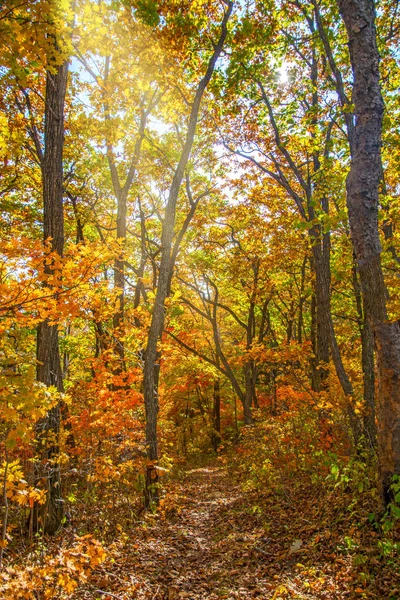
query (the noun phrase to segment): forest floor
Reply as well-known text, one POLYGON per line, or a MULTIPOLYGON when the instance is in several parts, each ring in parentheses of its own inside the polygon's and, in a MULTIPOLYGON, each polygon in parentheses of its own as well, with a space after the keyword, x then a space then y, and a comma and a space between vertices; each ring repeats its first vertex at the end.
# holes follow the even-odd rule
POLYGON ((217 460, 207 465, 189 470, 167 483, 167 494, 156 515, 147 514, 131 531, 126 531, 107 549, 108 557, 86 584, 69 597, 74 599, 125 600, 134 598, 155 600, 260 598, 275 600, 290 598, 305 599, 377 598, 387 600, 400 598, 400 576, 376 558, 376 542, 373 531, 362 533, 330 506, 326 507, 326 496, 321 503, 321 488, 308 489, 304 496, 266 492, 262 494, 243 489, 217 460))

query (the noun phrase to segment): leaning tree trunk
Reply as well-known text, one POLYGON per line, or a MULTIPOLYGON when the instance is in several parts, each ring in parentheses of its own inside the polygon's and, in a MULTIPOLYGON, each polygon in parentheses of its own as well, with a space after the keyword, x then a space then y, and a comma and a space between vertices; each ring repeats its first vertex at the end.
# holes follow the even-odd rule
POLYGON ((359 272, 365 309, 373 327, 377 357, 378 389, 378 451, 383 502, 387 504, 392 498, 390 487, 393 475, 400 475, 400 325, 398 321, 389 322, 386 306, 386 291, 381 264, 381 248, 378 226, 379 183, 382 177, 381 148, 382 121, 384 109, 379 80, 379 56, 376 39, 374 1, 370 0, 338 0, 338 5, 348 33, 351 65, 353 72, 353 98, 355 118, 354 144, 351 168, 347 180, 347 200, 352 239, 359 272))
POLYGON ((146 476, 146 484, 145 499, 147 505, 158 501, 158 479, 155 464, 158 458, 157 429, 159 360, 157 346, 163 331, 165 314, 165 301, 168 296, 173 267, 172 246, 174 236, 177 201, 182 181, 192 148, 202 99, 207 86, 213 74, 216 63, 222 51, 227 34, 227 24, 233 8, 233 3, 229 1, 221 26, 221 33, 218 42, 214 47, 214 51, 208 63, 206 73, 199 83, 195 95, 190 114, 188 128, 184 145, 173 179, 169 193, 162 230, 162 248, 158 283, 153 312, 147 340, 147 344, 144 356, 144 378, 143 385, 146 419, 146 437, 147 457, 149 461, 146 476))
MULTIPOLYGON (((48 71, 46 82, 45 115, 44 150, 41 162, 44 211, 44 220, 43 237, 45 242, 49 241, 51 251, 62 257, 64 242, 63 196, 63 162, 64 128, 64 109, 68 70, 68 62, 64 62, 55 73, 48 71)), ((36 426, 37 451, 38 455, 35 471, 35 485, 47 489, 46 502, 43 506, 35 505, 33 513, 33 529, 40 529, 47 534, 54 534, 61 524, 63 516, 63 504, 61 495, 60 467, 58 462, 59 450, 59 436, 61 416, 60 402, 56 404, 36 426)), ((37 380, 48 386, 54 386, 59 392, 63 391, 62 373, 60 356, 58 326, 46 320, 39 325, 37 333, 37 380)), ((45 271, 50 274, 55 266, 51 264, 45 266, 45 271)))

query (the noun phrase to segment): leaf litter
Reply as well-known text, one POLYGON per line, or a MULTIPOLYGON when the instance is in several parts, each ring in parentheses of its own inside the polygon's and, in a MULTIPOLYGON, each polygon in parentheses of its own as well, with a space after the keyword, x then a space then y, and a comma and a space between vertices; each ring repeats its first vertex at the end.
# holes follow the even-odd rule
POLYGON ((110 546, 108 559, 96 571, 90 582, 69 598, 76 600, 91 599, 113 600, 142 599, 162 600, 195 599, 203 600, 264 598, 273 600, 288 599, 390 598, 385 592, 385 582, 363 581, 352 557, 340 550, 341 524, 336 524, 333 530, 321 504, 310 492, 295 505, 291 505, 285 497, 274 494, 267 490, 263 496, 245 490, 227 474, 223 467, 217 463, 206 468, 189 470, 179 479, 173 479, 168 482, 166 496, 161 503, 157 514, 147 514, 131 531, 124 531, 120 538, 110 546))

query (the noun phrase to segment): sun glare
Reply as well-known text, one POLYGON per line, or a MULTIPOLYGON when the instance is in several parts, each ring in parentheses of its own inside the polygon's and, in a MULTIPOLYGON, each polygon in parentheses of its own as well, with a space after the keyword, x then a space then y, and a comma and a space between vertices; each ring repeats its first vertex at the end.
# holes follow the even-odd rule
POLYGON ((286 62, 285 62, 277 69, 279 74, 279 83, 284 84, 288 83, 289 79, 289 75, 290 63, 286 62))

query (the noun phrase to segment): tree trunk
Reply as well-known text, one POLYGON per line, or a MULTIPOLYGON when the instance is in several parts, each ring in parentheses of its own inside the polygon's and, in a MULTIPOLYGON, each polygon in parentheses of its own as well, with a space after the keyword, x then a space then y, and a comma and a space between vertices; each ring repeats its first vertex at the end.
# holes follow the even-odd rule
POLYGON ((147 473, 147 482, 149 486, 146 491, 145 498, 147 504, 158 501, 157 486, 152 483, 157 478, 152 475, 156 471, 154 463, 158 458, 157 431, 158 397, 158 376, 159 370, 157 345, 163 331, 165 314, 165 302, 169 290, 173 267, 172 254, 172 245, 174 237, 177 201, 182 181, 192 148, 202 99, 206 88, 213 74, 215 66, 223 48, 227 33, 227 24, 233 8, 233 2, 227 2, 227 8, 222 22, 220 38, 209 61, 205 75, 201 80, 197 87, 189 118, 188 128, 184 145, 171 185, 162 230, 161 257, 158 283, 152 317, 147 340, 147 344, 144 356, 144 376, 143 385, 146 419, 146 436, 147 456, 150 462, 147 473))
POLYGON ((372 447, 376 446, 376 439, 377 435, 376 426, 375 394, 374 351, 374 340, 373 331, 369 320, 365 315, 361 329, 362 359, 363 383, 363 392, 365 413, 363 419, 364 430, 369 444, 372 447))
MULTIPOLYGON (((371 329, 367 322, 367 317, 362 315, 365 311, 365 307, 362 306, 361 297, 358 299, 357 281, 355 281, 353 276, 354 289, 356 296, 356 302, 360 318, 364 321, 364 325, 360 325, 361 340, 362 344, 362 365, 364 380, 364 399, 368 413, 364 419, 364 429, 372 444, 375 436, 375 416, 374 418, 375 408, 374 373, 373 368, 374 364, 373 345, 371 347, 371 329)), ((351 103, 346 92, 341 72, 337 66, 329 39, 321 15, 319 6, 316 0, 312 0, 315 11, 317 29, 324 47, 326 56, 331 69, 340 105, 342 109, 343 113, 350 150, 350 155, 353 156, 354 146, 354 119, 352 114, 348 111, 348 107, 351 103)), ((360 433, 360 424, 350 404, 350 419, 355 425, 356 440, 360 433)))
POLYGON ((390 502, 392 496, 390 488, 393 475, 400 475, 400 323, 388 321, 386 305, 387 296, 380 259, 381 249, 378 226, 379 183, 382 177, 381 152, 382 121, 384 109, 379 80, 379 56, 376 40, 374 4, 372 0, 338 0, 338 5, 348 33, 351 65, 353 72, 353 98, 355 118, 354 143, 351 167, 347 180, 347 201, 352 238, 359 272, 365 309, 373 329, 377 354, 378 392, 378 451, 383 504, 390 502))
MULTIPOLYGON (((121 374, 125 369, 125 356, 123 339, 124 331, 125 297, 125 259, 123 254, 115 258, 114 269, 114 287, 119 290, 119 294, 117 298, 117 304, 115 312, 113 316, 113 325, 115 340, 115 351, 118 358, 118 367, 114 370, 115 374, 121 374)), ((122 189, 117 197, 117 230, 116 234, 117 238, 121 243, 125 244, 126 238, 126 231, 127 227, 126 223, 127 213, 127 194, 122 189)))
POLYGON ((244 404, 244 419, 246 424, 252 424, 253 422, 251 408, 254 403, 255 408, 258 403, 255 386, 256 386, 256 373, 254 363, 254 361, 251 361, 244 366, 245 391, 244 404))
POLYGON ((321 390, 319 374, 317 368, 318 364, 317 351, 317 335, 316 312, 316 303, 315 288, 311 298, 311 306, 310 310, 311 314, 311 329, 310 334, 312 351, 312 355, 310 359, 310 371, 311 387, 314 392, 318 392, 321 390))
POLYGON ((252 401, 254 408, 258 409, 259 407, 259 402, 257 394, 256 383, 257 385, 258 372, 258 368, 255 363, 256 362, 252 361, 251 369, 252 377, 252 401))
POLYGON ((327 366, 329 362, 329 342, 330 338, 329 331, 330 297, 330 259, 323 253, 318 233, 314 232, 310 232, 313 259, 312 264, 315 276, 314 290, 315 292, 315 337, 316 359, 315 385, 316 391, 321 391, 328 374, 327 366))
POLYGON ((219 293, 217 286, 213 282, 209 281, 214 289, 214 297, 212 311, 212 315, 210 315, 210 321, 212 324, 214 341, 218 365, 222 364, 225 373, 231 383, 233 389, 242 403, 243 409, 243 418, 245 425, 249 425, 253 423, 252 412, 251 408, 252 402, 252 394, 247 395, 247 382, 246 371, 247 365, 245 368, 245 373, 246 387, 244 393, 223 351, 218 324, 217 313, 219 293))
POLYGON ((314 227, 311 231, 313 258, 312 264, 315 271, 316 340, 317 356, 318 364, 322 363, 317 369, 315 377, 316 391, 322 391, 328 371, 324 366, 329 360, 329 351, 331 354, 337 376, 346 399, 346 410, 355 445, 359 442, 361 431, 361 424, 354 410, 353 403, 354 390, 343 363, 340 349, 337 342, 331 310, 331 284, 330 261, 330 247, 329 234, 323 234, 322 244, 314 227))
MULTIPOLYGON (((44 150, 41 164, 44 208, 44 226, 43 235, 45 243, 50 240, 51 250, 62 257, 64 242, 63 196, 63 156, 64 134, 64 109, 68 70, 68 61, 59 66, 54 74, 48 71, 46 82, 45 117, 44 150)), ((47 495, 44 506, 35 505, 33 512, 33 530, 41 529, 45 534, 54 534, 61 524, 64 512, 61 494, 60 467, 58 461, 61 411, 60 402, 36 424, 36 432, 38 460, 35 467, 35 485, 46 489, 47 495)), ((59 392, 63 391, 62 371, 60 358, 58 326, 51 324, 46 320, 39 325, 37 333, 37 380, 48 386, 55 386, 59 392)), ((51 274, 53 265, 46 265, 45 271, 51 274)))
POLYGON ((375 379, 374 340, 373 331, 362 302, 362 293, 358 275, 357 266, 354 259, 353 274, 353 286, 357 309, 361 342, 362 358, 363 387, 364 409, 363 425, 366 441, 371 448, 376 447, 375 398, 375 379))
POLYGON ((220 379, 218 378, 214 380, 213 395, 213 420, 212 424, 213 428, 211 441, 214 450, 216 453, 221 442, 221 400, 220 383, 220 379))

